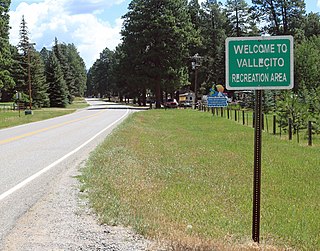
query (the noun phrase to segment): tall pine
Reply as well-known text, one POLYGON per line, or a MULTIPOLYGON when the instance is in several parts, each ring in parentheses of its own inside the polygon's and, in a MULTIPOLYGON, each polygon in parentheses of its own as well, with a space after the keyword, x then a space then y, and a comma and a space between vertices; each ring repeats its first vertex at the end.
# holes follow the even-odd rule
POLYGON ((229 21, 231 25, 232 34, 230 35, 234 36, 239 37, 248 35, 250 27, 251 22, 252 24, 252 19, 250 13, 250 8, 246 1, 244 0, 227 0, 226 5, 226 13, 228 17, 229 21))
POLYGON ((160 109, 161 97, 161 91, 169 81, 176 84, 184 80, 186 60, 189 56, 188 46, 193 40, 195 34, 188 11, 188 0, 133 0, 129 5, 129 11, 124 17, 124 24, 122 32, 123 38, 123 47, 125 54, 125 60, 127 60, 127 74, 130 73, 129 79, 134 77, 137 81, 136 86, 145 98, 145 89, 149 88, 155 93, 156 99, 156 107, 160 109))
POLYGON ((55 53, 50 53, 50 54, 47 65, 46 66, 46 80, 49 86, 48 90, 50 101, 50 106, 53 107, 66 107, 68 103, 68 90, 59 61, 56 56, 55 53))
POLYGON ((10 73, 10 69, 12 64, 10 49, 9 36, 9 17, 8 13, 11 1, 9 0, 0 0, 0 92, 3 88, 3 90, 8 90, 6 89, 11 88, 14 86, 14 82, 12 78, 10 73))
POLYGON ((71 72, 67 57, 66 46, 65 44, 58 43, 58 39, 56 38, 55 38, 55 43, 52 49, 52 50, 56 57, 60 65, 63 75, 63 77, 65 81, 67 86, 67 90, 68 102, 71 103, 73 102, 74 96, 72 95, 72 91, 74 88, 74 79, 71 72))
POLYGON ((38 108, 44 107, 48 107, 50 105, 48 91, 48 85, 46 81, 45 72, 45 66, 40 54, 40 53, 33 49, 34 50, 30 50, 30 55, 31 60, 30 61, 32 81, 32 95, 33 105, 38 108))
POLYGON ((266 23, 266 26, 264 28, 265 31, 272 35, 295 35, 303 27, 303 23, 305 11, 305 1, 303 0, 252 0, 253 5, 253 9, 254 9, 258 18, 260 19, 261 23, 266 23))
POLYGON ((228 22, 223 6, 215 0, 203 4, 203 8, 201 14, 201 16, 204 21, 201 28, 201 35, 205 38, 203 48, 201 54, 206 56, 202 66, 206 73, 206 81, 212 87, 212 83, 219 84, 224 84, 225 78, 225 40, 227 36, 227 32, 228 22))

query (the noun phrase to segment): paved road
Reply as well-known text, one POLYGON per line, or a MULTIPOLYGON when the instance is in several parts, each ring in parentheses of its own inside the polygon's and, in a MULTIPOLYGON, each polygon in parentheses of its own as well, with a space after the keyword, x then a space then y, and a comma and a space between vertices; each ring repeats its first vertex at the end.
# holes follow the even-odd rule
POLYGON ((87 109, 79 111, 73 114, 44 121, 12 128, 0 130, 0 244, 0 250, 3 238, 14 225, 19 218, 33 205, 39 200, 54 183, 54 181, 61 178, 71 166, 78 165, 87 158, 88 154, 104 139, 106 135, 131 112, 127 109, 118 109, 116 110, 106 109, 105 104, 95 100, 87 100, 92 106, 87 109))

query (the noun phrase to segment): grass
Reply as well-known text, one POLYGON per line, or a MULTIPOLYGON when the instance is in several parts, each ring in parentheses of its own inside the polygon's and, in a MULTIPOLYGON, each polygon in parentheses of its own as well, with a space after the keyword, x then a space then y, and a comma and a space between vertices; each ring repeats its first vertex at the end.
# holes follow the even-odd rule
MULTIPOLYGON (((46 108, 33 110, 33 115, 25 115, 24 111, 20 111, 20 118, 19 116, 19 112, 17 111, 8 110, 4 111, 0 111, 0 129, 6 128, 10 127, 24 124, 43 120, 72 113, 77 109, 86 108, 88 105, 83 98, 76 98, 73 103, 66 108, 46 108)), ((12 105, 12 103, 0 103, 3 104, 8 104, 12 105)))
POLYGON ((68 107, 66 108, 71 109, 80 109, 85 108, 89 106, 87 102, 86 102, 84 98, 77 97, 73 100, 72 104, 68 105, 68 107))
MULTIPOLYGON (((251 249, 252 187, 253 157, 253 128, 241 126, 234 121, 219 117, 212 117, 210 113, 205 113, 192 110, 153 110, 147 112, 135 113, 114 132, 91 156, 81 177, 83 188, 87 193, 91 204, 103 223, 119 225, 133 226, 138 232, 155 239, 164 240, 177 250, 251 249)), ((319 169, 320 163, 319 158, 320 148, 303 146, 263 133, 261 237, 262 249, 274 248, 281 249, 291 248, 305 250, 313 250, 320 249, 319 169)))

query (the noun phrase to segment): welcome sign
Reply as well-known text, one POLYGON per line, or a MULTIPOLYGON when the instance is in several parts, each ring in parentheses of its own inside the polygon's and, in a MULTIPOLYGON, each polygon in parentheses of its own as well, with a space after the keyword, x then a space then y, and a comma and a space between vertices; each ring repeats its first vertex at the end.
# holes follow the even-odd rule
POLYGON ((269 36, 263 36, 261 37, 231 37, 226 39, 226 86, 228 90, 252 90, 275 89, 292 89, 294 84, 294 70, 293 47, 293 36, 277 36, 273 37, 269 36))

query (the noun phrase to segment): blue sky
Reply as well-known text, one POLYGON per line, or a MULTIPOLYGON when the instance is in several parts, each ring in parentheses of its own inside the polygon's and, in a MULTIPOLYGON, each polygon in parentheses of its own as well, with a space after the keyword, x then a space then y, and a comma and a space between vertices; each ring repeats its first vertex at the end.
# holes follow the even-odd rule
MULTIPOLYGON (((121 29, 122 23, 121 17, 126 13, 130 0, 26 0, 22 1, 16 0, 11 0, 10 13, 10 24, 12 28, 10 32, 10 39, 12 44, 16 45, 19 40, 19 28, 22 16, 24 14, 30 34, 30 41, 36 43, 36 47, 39 51, 43 47, 51 48, 56 36, 60 42, 70 43, 74 43, 77 47, 80 54, 85 61, 87 68, 91 67, 95 60, 99 57, 99 53, 106 47, 112 50, 119 44, 121 38, 119 33, 121 29)), ((306 0, 307 12, 320 12, 320 0, 306 0)))

